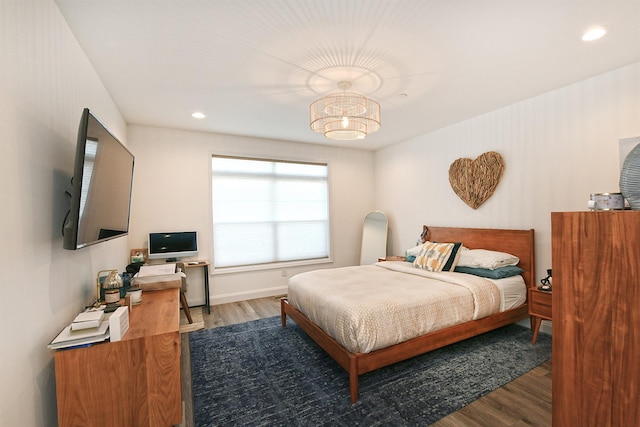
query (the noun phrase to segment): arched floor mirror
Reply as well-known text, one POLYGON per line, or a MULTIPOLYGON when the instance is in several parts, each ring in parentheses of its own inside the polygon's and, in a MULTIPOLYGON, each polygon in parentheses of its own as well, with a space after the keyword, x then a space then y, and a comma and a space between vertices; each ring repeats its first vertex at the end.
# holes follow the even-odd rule
POLYGON ((387 236, 388 228, 388 220, 385 213, 378 211, 368 213, 364 220, 362 238, 361 257, 360 264, 364 265, 376 263, 378 259, 386 257, 387 236))

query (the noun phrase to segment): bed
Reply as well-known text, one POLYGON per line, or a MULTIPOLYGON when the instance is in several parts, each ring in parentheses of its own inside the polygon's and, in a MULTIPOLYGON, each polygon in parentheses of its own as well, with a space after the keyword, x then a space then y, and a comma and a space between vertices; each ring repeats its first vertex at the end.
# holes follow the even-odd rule
MULTIPOLYGON (((345 283, 354 280, 342 276, 348 274, 362 275, 357 281, 372 283, 376 281, 389 283, 400 275, 410 289, 420 286, 415 280, 424 280, 402 270, 412 267, 409 262, 397 261, 385 261, 374 265, 322 270, 290 278, 288 297, 281 300, 281 326, 286 327, 287 315, 293 320, 349 374, 350 398, 354 404, 358 399, 358 379, 360 375, 524 319, 528 317, 527 288, 535 286, 534 229, 518 230, 475 228, 429 227, 424 226, 423 241, 440 242, 461 242, 464 247, 470 249, 483 249, 511 254, 519 259, 518 267, 522 270, 518 278, 522 283, 523 290, 520 302, 504 304, 504 294, 511 291, 497 287, 489 292, 488 296, 470 297, 471 288, 480 288, 478 280, 471 275, 458 273, 417 273, 431 282, 427 288, 437 287, 434 281, 440 280, 451 281, 458 285, 466 281, 465 276, 470 278, 470 283, 463 286, 453 286, 464 302, 475 298, 479 300, 488 299, 490 307, 474 307, 471 315, 458 316, 454 323, 429 324, 425 332, 418 330, 431 321, 414 321, 412 326, 398 327, 396 342, 376 338, 385 334, 371 333, 373 327, 361 319, 353 324, 344 324, 342 312, 328 311, 324 309, 335 305, 336 310, 348 311, 356 309, 347 307, 339 298, 340 288, 350 288, 345 283), (351 342, 344 336, 353 332, 354 336, 359 334, 358 330, 367 331, 361 335, 374 337, 373 342, 351 342), (313 291, 314 286, 308 284, 313 281, 326 280, 328 288, 320 293, 313 291), (314 307, 322 307, 315 311, 304 306, 304 299, 313 301, 314 307), (500 295, 496 309, 496 293, 500 295)), ((397 311, 412 313, 415 308, 397 308, 403 302, 387 296, 381 307, 365 307, 364 311, 378 310, 368 318, 382 328, 387 324, 397 328, 397 311)), ((441 303, 435 311, 451 310, 456 304, 441 303)), ((363 296, 351 295, 346 298, 357 301, 367 299, 363 296)), ((419 296, 410 294, 409 300, 418 300, 419 296)), ((406 284, 399 282, 393 282, 401 286, 406 284)))

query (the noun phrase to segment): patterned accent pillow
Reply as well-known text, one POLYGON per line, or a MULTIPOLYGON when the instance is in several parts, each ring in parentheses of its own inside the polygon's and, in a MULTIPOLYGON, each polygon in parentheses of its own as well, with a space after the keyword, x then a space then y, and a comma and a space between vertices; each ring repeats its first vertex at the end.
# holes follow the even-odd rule
POLYGON ((453 243, 454 246, 452 250, 452 253, 444 267, 442 271, 454 271, 455 268, 458 264, 461 252, 462 247, 463 249, 462 243, 453 243))
POLYGON ((419 253, 413 262, 413 266, 424 270, 437 272, 453 270, 458 250, 462 244, 450 243, 439 243, 426 241, 422 246, 419 253))

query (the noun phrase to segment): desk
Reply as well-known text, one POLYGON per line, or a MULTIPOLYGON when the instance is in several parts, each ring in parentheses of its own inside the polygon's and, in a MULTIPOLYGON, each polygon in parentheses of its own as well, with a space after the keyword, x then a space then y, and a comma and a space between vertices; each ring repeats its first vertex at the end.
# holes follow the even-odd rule
POLYGON ((189 269, 190 268, 199 267, 203 267, 204 280, 205 302, 206 309, 208 314, 211 314, 210 307, 209 280, 209 261, 192 261, 190 262, 184 262, 185 268, 189 269), (196 262, 198 264, 192 264, 196 262))
POLYGON ((59 350, 54 353, 58 420, 60 426, 168 426, 180 424, 182 416, 179 316, 179 289, 171 289, 145 292, 141 304, 133 307, 130 313, 130 327, 121 341, 96 344, 86 348, 59 350))

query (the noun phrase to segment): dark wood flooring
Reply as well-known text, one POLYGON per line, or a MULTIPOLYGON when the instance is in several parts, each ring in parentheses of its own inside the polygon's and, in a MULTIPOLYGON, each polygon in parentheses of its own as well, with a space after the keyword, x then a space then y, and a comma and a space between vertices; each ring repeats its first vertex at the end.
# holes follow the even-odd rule
MULTIPOLYGON (((467 406, 433 424, 436 427, 467 427, 536 426, 540 427, 551 426, 551 360, 500 388, 473 402, 467 406)), ((213 328, 280 315, 280 297, 270 297, 213 306, 209 315, 204 309, 202 315, 205 328, 213 328)), ((182 388, 184 404, 184 416, 183 427, 193 427, 193 417, 191 391, 191 376, 188 334, 182 334, 182 388)), ((200 308, 193 308, 191 312, 202 309, 200 308)))

